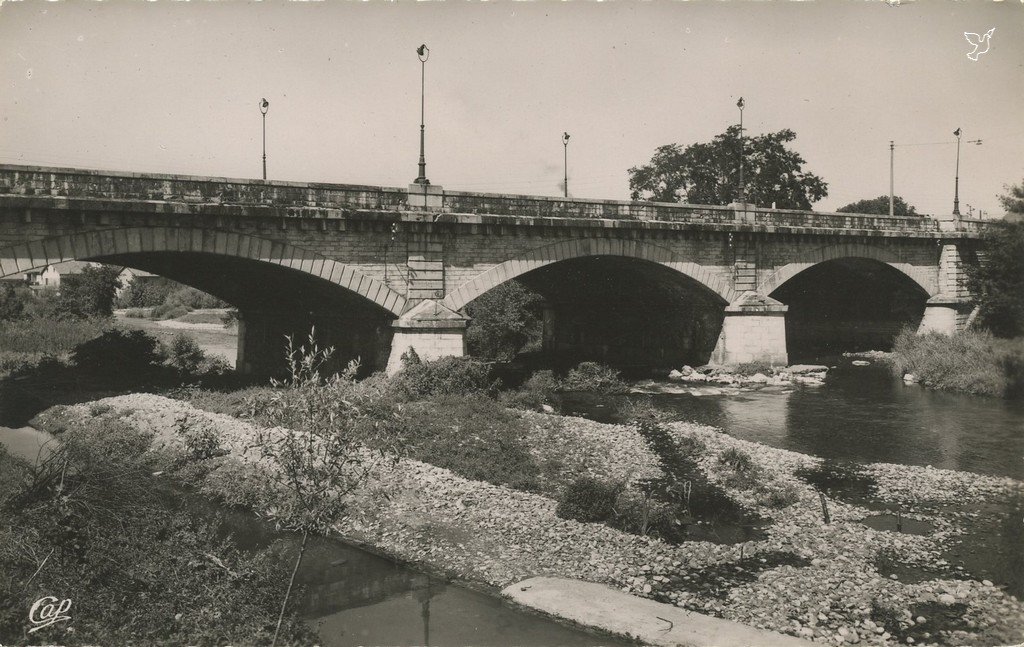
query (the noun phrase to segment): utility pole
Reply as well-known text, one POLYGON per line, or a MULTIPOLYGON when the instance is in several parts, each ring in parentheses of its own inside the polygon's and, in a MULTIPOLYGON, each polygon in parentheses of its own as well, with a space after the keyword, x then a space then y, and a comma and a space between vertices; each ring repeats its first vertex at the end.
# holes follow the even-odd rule
POLYGON ((565 131, 562 139, 564 147, 564 197, 568 198, 568 190, 567 167, 567 147, 570 137, 570 135, 565 131))
POLYGON ((890 140, 890 180, 889 203, 889 215, 891 218, 894 214, 894 141, 890 140))

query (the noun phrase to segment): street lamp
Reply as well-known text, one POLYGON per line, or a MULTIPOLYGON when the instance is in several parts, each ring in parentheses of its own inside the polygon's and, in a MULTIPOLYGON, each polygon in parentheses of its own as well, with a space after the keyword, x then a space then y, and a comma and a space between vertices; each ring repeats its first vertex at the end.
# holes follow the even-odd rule
POLYGON ((743 132, 743 111, 745 104, 741 95, 736 105, 739 109, 740 115, 740 143, 741 147, 740 154, 739 180, 740 188, 740 201, 746 204, 744 177, 744 162, 745 150, 743 132))
POLYGON ((890 181, 889 204, 889 215, 891 218, 894 214, 894 141, 890 139, 890 181))
MULTIPOLYGON (((953 133, 957 138, 957 151, 956 164, 955 187, 954 205, 953 210, 953 215, 961 216, 959 209, 958 189, 959 181, 959 161, 962 130, 958 127, 953 133)), ((970 140, 965 143, 980 145, 982 144, 982 139, 970 140)))
POLYGON ((957 138, 956 174, 955 177, 955 195, 954 200, 953 215, 960 215, 959 207, 958 192, 959 166, 960 142, 962 133, 961 128, 958 127, 953 133, 957 138))
POLYGON ((429 57, 429 49, 424 43, 416 49, 418 57, 421 62, 421 115, 420 138, 419 174, 414 182, 418 184, 427 185, 430 183, 425 174, 424 134, 425 130, 424 120, 425 90, 425 64, 429 57))
POLYGON ((263 97, 259 105, 262 116, 263 126, 263 152, 262 156, 263 176, 264 182, 267 178, 266 163, 266 117, 269 107, 269 102, 263 97))
POLYGON ((567 146, 571 135, 564 131, 562 139, 564 148, 564 195, 567 199, 568 195, 567 163, 567 146))

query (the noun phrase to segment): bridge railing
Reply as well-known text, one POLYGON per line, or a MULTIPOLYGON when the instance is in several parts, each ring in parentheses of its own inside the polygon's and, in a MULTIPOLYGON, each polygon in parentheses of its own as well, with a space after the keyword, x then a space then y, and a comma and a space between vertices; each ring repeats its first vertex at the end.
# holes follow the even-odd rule
MULTIPOLYGON (((403 188, 325 183, 305 183, 157 174, 142 174, 13 165, 0 165, 0 194, 94 198, 129 201, 133 200, 289 208, 356 209, 392 211, 410 210, 408 189, 403 188)), ((850 229, 925 232, 944 230, 980 231, 985 225, 984 221, 960 219, 943 223, 928 217, 836 213, 763 208, 752 205, 706 205, 585 199, 451 191, 443 191, 439 210, 447 213, 505 215, 518 217, 600 219, 675 222, 702 224, 743 224, 792 228, 850 229)))
POLYGON ((59 169, 0 165, 0 194, 94 198, 116 200, 137 200, 249 206, 347 208, 388 210, 404 208, 407 202, 406 189, 373 186, 282 182, 267 182, 226 178, 149 174, 116 173, 75 169, 59 169))

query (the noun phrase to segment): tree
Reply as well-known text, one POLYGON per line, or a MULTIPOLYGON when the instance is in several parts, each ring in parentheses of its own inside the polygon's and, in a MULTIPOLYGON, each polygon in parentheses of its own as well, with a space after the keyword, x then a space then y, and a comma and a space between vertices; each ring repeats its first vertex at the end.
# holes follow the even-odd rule
MULTIPOLYGON (((684 149, 678 144, 667 144, 658 148, 649 164, 629 169, 631 196, 634 200, 722 205, 731 203, 739 197, 740 147, 739 126, 730 126, 725 133, 716 136, 712 142, 691 144, 684 149)), ((819 176, 801 170, 805 160, 785 145, 797 138, 792 130, 784 129, 774 133, 744 137, 743 164, 747 201, 762 206, 775 204, 778 208, 810 209, 812 203, 827 196, 827 184, 819 176)))
POLYGON ((525 346, 531 342, 539 343, 542 336, 542 297, 512 279, 494 288, 467 305, 466 312, 472 320, 467 330, 467 346, 470 353, 477 357, 502 361, 509 361, 525 346))
POLYGON ((1024 180, 1021 184, 1012 186, 1004 185, 1004 187, 1009 193, 999 196, 1000 201, 1008 213, 1024 215, 1024 180))
MULTIPOLYGON (((853 213, 887 215, 889 214, 889 198, 886 194, 873 199, 866 199, 848 204, 838 209, 837 212, 844 213, 853 213)), ((893 196, 893 215, 902 216, 919 216, 916 210, 913 206, 906 203, 904 199, 899 196, 893 196)))
POLYGON ((985 259, 979 265, 967 265, 967 286, 978 301, 979 308, 978 323, 999 337, 1012 337, 1024 335, 1024 222, 994 222, 983 234, 985 259))
POLYGON ((274 381, 276 388, 268 395, 256 395, 247 400, 250 415, 272 428, 258 427, 254 440, 266 468, 262 473, 267 494, 275 504, 271 515, 280 527, 302 533, 302 542, 280 610, 272 645, 276 644, 278 633, 310 533, 326 533, 345 514, 349 496, 366 483, 375 469, 386 463, 396 464, 399 451, 398 432, 401 428, 398 409, 390 402, 380 380, 355 381, 359 362, 352 361, 343 374, 324 380, 319 373, 333 356, 334 348, 319 349, 312 330, 306 345, 296 348, 289 336, 287 354, 291 378, 285 383, 274 381))
POLYGON ((120 284, 120 268, 108 266, 86 267, 80 274, 64 276, 61 281, 55 312, 57 316, 69 318, 106 317, 112 315, 116 292, 120 284))

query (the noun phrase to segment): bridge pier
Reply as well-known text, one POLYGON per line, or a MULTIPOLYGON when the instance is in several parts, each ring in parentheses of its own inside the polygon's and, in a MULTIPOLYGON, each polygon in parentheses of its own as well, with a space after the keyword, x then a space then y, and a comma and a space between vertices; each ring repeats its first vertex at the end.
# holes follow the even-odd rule
POLYGON ((396 373, 402 368, 402 355, 413 349, 421 361, 429 361, 449 356, 460 357, 466 354, 465 336, 468 318, 448 308, 433 300, 424 300, 392 324, 393 334, 390 354, 386 370, 389 375, 396 373))
POLYGON ((748 291, 726 308, 720 336, 712 355, 712 361, 717 364, 735 364, 757 361, 763 361, 773 365, 786 366, 788 362, 786 339, 785 316, 789 307, 774 299, 748 291))
POLYGON ((943 243, 939 249, 938 278, 939 293, 927 300, 923 318, 918 329, 918 333, 936 332, 951 335, 964 328, 972 306, 970 295, 965 284, 964 260, 962 251, 957 244, 943 243))

